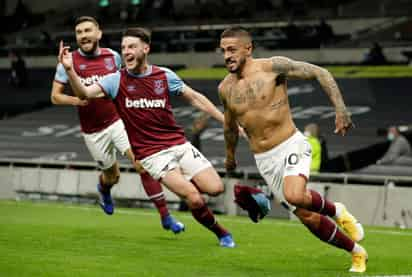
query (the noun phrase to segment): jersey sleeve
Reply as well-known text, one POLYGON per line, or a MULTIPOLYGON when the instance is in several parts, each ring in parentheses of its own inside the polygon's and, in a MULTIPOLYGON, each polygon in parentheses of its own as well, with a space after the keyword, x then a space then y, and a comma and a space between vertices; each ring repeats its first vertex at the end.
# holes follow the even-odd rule
POLYGON ((115 99, 118 93, 119 88, 120 84, 120 78, 121 76, 119 71, 116 72, 112 73, 111 73, 105 76, 100 80, 99 80, 97 84, 101 87, 104 93, 110 97, 110 98, 115 99))
POLYGON ((165 71, 170 94, 173 95, 177 96, 181 94, 183 89, 184 83, 178 75, 177 77, 177 74, 171 70, 167 68, 161 68, 165 71))
POLYGON ((109 49, 110 53, 111 51, 114 57, 116 66, 118 70, 121 69, 122 65, 122 60, 120 54, 116 51, 112 49, 109 49))
POLYGON ((56 71, 54 78, 54 80, 58 82, 63 84, 67 84, 68 82, 68 77, 66 72, 62 64, 60 62, 57 66, 56 71))

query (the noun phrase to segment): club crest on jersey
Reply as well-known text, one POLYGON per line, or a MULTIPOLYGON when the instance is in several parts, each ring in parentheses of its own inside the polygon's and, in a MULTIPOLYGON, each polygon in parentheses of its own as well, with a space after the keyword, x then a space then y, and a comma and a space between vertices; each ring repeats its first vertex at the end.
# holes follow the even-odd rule
POLYGON ((136 91, 136 87, 133 85, 129 85, 126 87, 127 91, 131 92, 132 91, 136 91))
POLYGON ((104 62, 106 69, 111 70, 113 70, 115 67, 115 65, 112 58, 104 58, 104 62))
POLYGON ((154 83, 154 92, 158 95, 163 94, 166 88, 164 84, 164 81, 162 80, 155 80, 154 83))

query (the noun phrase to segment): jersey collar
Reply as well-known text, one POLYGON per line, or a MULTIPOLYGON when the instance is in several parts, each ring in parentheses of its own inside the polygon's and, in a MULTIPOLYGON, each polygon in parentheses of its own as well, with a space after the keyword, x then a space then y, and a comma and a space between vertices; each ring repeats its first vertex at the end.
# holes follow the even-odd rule
POLYGON ((142 73, 138 74, 136 74, 131 72, 127 69, 126 69, 128 74, 133 77, 135 77, 139 78, 149 76, 152 72, 152 65, 148 65, 146 71, 142 73))
POLYGON ((79 54, 85 57, 95 57, 100 55, 101 54, 101 50, 100 47, 98 47, 95 52, 91 54, 87 54, 80 49, 82 48, 78 48, 78 52, 81 53, 79 54))

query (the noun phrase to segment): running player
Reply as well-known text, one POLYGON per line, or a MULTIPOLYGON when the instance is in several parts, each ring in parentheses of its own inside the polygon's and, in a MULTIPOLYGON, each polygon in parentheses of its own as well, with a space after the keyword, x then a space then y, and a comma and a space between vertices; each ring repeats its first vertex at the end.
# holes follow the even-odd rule
POLYGON ((197 108, 209 114, 216 119, 223 123, 223 115, 208 99, 185 84, 174 72, 169 69, 148 64, 147 59, 150 49, 150 33, 144 28, 128 28, 124 34, 122 40, 122 55, 126 68, 108 75, 96 84, 87 87, 83 85, 76 73, 68 47, 60 47, 59 59, 65 68, 75 92, 81 98, 94 98, 103 93, 112 98, 126 127, 131 143, 133 152, 137 159, 136 166, 142 165, 141 171, 147 170, 155 179, 164 183, 167 187, 185 200, 195 219, 211 231, 218 237, 219 243, 222 247, 235 247, 232 235, 217 222, 212 212, 207 206, 200 193, 206 193, 212 196, 218 195, 224 191, 223 183, 209 161, 194 147, 186 140, 183 129, 176 123, 170 102, 170 97, 179 96, 197 108))
POLYGON ((286 208, 293 212, 310 231, 320 239, 330 244, 352 253, 352 263, 351 272, 364 272, 366 268, 367 254, 364 248, 356 242, 363 240, 364 234, 362 225, 348 212, 343 204, 330 202, 315 191, 311 190, 306 187, 309 176, 311 160, 311 149, 306 137, 295 127, 289 105, 287 93, 287 79, 291 78, 304 79, 317 79, 336 109, 336 132, 345 135, 348 129, 352 127, 352 122, 338 87, 331 74, 323 68, 304 62, 294 61, 288 58, 278 56, 265 59, 253 59, 252 54, 253 47, 251 35, 244 29, 237 27, 226 29, 221 35, 220 45, 226 66, 229 73, 219 85, 219 93, 225 109, 224 113, 225 117, 224 130, 226 149, 226 161, 225 166, 228 171, 234 170, 236 166, 235 151, 238 140, 237 124, 243 127, 256 160, 257 166, 259 171, 276 196, 286 208), (349 236, 342 232, 337 226, 338 224, 349 236))
MULTIPOLYGON (((99 178, 98 189, 101 200, 100 204, 105 213, 111 215, 115 210, 110 191, 112 186, 119 181, 120 174, 119 167, 116 157, 116 149, 133 161, 133 155, 124 125, 117 112, 116 108, 111 99, 104 97, 88 100, 82 100, 77 97, 68 95, 64 93, 68 78, 63 66, 59 63, 52 88, 51 97, 52 104, 65 105, 73 105, 78 107, 79 116, 82 133, 87 147, 90 153, 101 169, 102 173, 99 178)), ((78 49, 72 53, 73 57, 74 68, 84 84, 89 85, 95 83, 107 74, 115 72, 121 68, 121 56, 112 49, 99 47, 99 42, 103 34, 95 17, 82 16, 75 21, 75 33, 78 49)), ((141 174, 141 180, 144 188, 150 199, 155 205, 161 216, 161 223, 164 229, 178 233, 184 230, 184 225, 173 218, 168 211, 163 190, 159 182, 155 181, 148 173, 141 174)))

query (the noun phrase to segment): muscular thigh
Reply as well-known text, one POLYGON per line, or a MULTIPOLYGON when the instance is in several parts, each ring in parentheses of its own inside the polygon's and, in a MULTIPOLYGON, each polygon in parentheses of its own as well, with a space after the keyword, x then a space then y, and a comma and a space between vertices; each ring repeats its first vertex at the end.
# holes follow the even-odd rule
POLYGON ((198 192, 195 186, 190 181, 186 180, 182 174, 181 170, 179 168, 175 168, 172 170, 168 171, 164 177, 162 177, 161 181, 166 187, 179 196, 185 198, 191 193, 198 193, 198 192))
POLYGON ((209 167, 201 171, 192 178, 193 182, 194 182, 201 192, 205 193, 212 194, 220 193, 223 189, 223 184, 221 180, 221 179, 216 171, 213 167, 209 167))

